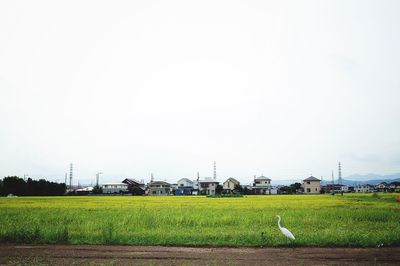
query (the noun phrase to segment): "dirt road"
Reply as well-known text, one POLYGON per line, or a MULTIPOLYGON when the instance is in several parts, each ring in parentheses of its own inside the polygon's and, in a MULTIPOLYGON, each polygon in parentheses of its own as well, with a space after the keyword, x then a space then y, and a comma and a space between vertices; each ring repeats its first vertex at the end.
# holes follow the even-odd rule
POLYGON ((98 264, 107 265, 267 265, 384 265, 400 265, 400 247, 370 248, 208 248, 145 246, 71 245, 24 245, 0 244, 0 265, 94 265, 98 264))

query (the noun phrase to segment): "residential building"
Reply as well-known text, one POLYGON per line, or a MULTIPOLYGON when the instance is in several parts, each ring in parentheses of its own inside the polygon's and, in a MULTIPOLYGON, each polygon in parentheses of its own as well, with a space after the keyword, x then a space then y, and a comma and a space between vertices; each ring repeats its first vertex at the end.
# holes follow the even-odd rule
POLYGON ((206 178, 203 180, 199 180, 199 194, 204 195, 212 195, 216 194, 216 189, 219 184, 219 182, 214 179, 210 178, 206 178))
POLYGON ((172 183, 170 189, 170 193, 171 195, 175 195, 176 191, 178 188, 178 184, 176 183, 172 183))
POLYGON ((264 176, 259 176, 261 177, 255 177, 253 183, 253 187, 252 187, 254 194, 271 194, 271 179, 264 176))
POLYGON ((127 178, 122 181, 122 183, 128 184, 128 191, 134 195, 144 195, 145 191, 145 184, 141 181, 137 181, 139 180, 131 178, 127 178))
POLYGON ((101 186, 103 194, 110 194, 127 193, 128 191, 128 185, 124 183, 106 183, 101 186))
POLYGON ((272 186, 270 190, 270 194, 273 195, 277 195, 278 193, 278 187, 276 186, 272 186))
POLYGON ((236 187, 236 186, 240 186, 240 182, 234 178, 233 177, 229 177, 223 184, 223 189, 225 193, 233 193, 235 191, 236 187))
POLYGON ((325 192, 326 193, 330 193, 335 192, 333 193, 349 192, 349 187, 345 185, 339 184, 333 184, 335 185, 330 184, 326 184, 326 185, 321 187, 325 192))
POLYGON ((199 182, 200 181, 196 180, 191 181, 193 182, 193 188, 192 195, 199 195, 200 193, 200 189, 199 182))
POLYGON ((383 183, 380 183, 376 185, 375 186, 375 190, 378 192, 386 192, 388 189, 389 188, 387 183, 385 182, 381 182, 383 183))
POLYGON ((307 194, 319 194, 321 189, 320 179, 311 176, 303 180, 304 193, 307 194))
POLYGON ((193 189, 194 191, 193 185, 193 181, 187 178, 181 178, 177 183, 177 188, 175 192, 175 195, 192 195, 193 189))
POLYGON ((148 186, 149 189, 148 194, 150 196, 163 196, 170 195, 171 193, 171 186, 169 183, 162 181, 152 181, 148 186))
POLYGON ((400 192, 400 182, 394 181, 396 182, 393 182, 388 185, 390 193, 391 192, 400 192))
POLYGON ((354 191, 357 193, 368 193, 373 191, 373 187, 368 184, 362 184, 364 185, 359 184, 361 185, 357 185, 354 187, 354 191))

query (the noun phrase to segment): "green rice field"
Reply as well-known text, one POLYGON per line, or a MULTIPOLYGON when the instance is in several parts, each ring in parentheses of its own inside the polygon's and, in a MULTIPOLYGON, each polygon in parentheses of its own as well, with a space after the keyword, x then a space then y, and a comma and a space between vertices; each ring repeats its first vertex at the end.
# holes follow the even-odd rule
POLYGON ((36 197, 0 198, 0 242, 23 243, 115 244, 200 246, 204 245, 221 246, 346 246, 362 247, 382 245, 387 246, 400 246, 400 202, 395 200, 396 194, 345 194, 344 196, 336 195, 295 195, 247 196, 240 198, 209 198, 198 196, 135 197, 131 196, 93 196, 71 197, 36 197), (296 241, 290 241, 278 230, 276 214, 282 217, 281 225, 289 229, 296 237, 296 241))

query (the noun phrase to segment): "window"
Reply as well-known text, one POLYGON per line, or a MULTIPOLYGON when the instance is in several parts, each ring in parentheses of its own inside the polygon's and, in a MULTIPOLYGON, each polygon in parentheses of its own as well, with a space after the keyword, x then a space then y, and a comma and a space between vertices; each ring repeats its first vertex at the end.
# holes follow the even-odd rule
POLYGON ((311 192, 310 188, 307 188, 307 192, 311 192))
POLYGON ((307 181, 307 184, 310 184, 310 181, 307 181))

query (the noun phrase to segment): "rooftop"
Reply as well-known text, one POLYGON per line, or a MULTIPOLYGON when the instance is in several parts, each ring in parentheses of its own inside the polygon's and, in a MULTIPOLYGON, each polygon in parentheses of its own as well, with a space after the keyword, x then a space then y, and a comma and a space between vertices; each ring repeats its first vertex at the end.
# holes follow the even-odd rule
POLYGON ((304 181, 321 181, 321 180, 312 176, 309 177, 303 180, 304 181))
POLYGON ((261 177, 257 177, 253 180, 272 180, 270 178, 263 176, 259 176, 261 177))

